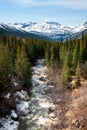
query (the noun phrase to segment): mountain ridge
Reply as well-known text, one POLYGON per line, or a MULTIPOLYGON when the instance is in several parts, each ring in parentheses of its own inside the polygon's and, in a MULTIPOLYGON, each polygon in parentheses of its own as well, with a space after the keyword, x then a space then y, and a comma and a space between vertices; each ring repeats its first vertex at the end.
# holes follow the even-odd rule
POLYGON ((10 36, 10 33, 17 36, 17 35, 23 37, 30 37, 28 36, 32 37, 30 36, 31 34, 33 39, 33 37, 37 38, 38 37, 50 40, 57 41, 61 41, 61 39, 64 40, 67 38, 69 38, 75 36, 79 37, 80 35, 81 32, 82 34, 83 30, 86 34, 87 32, 87 22, 85 22, 85 23, 74 26, 64 26, 57 22, 51 21, 45 21, 38 23, 33 22, 29 21, 28 21, 24 23, 23 22, 17 23, 10 24, 12 23, 10 23, 6 24, 1 22, 0 25, 0 33, 1 31, 2 30, 7 31, 10 36))

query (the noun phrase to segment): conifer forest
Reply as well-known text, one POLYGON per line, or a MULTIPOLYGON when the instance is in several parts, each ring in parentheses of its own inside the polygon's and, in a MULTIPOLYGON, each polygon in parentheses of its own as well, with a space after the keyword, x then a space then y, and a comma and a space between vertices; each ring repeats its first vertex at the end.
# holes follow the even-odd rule
MULTIPOLYGON (((17 110, 16 101, 15 103, 14 93, 23 90, 23 91, 27 91, 30 97, 32 88, 35 86, 33 85, 32 84, 32 78, 34 74, 32 67, 36 65, 38 60, 43 59, 45 60, 44 63, 47 68, 47 77, 50 81, 50 83, 48 81, 47 85, 50 84, 49 88, 49 89, 46 90, 45 94, 48 94, 51 99, 55 105, 57 107, 53 108, 49 107, 49 112, 54 114, 55 112, 55 116, 51 115, 53 119, 58 118, 57 122, 53 124, 54 123, 50 123, 49 130, 87 130, 87 115, 86 117, 87 111, 87 34, 82 33, 81 39, 76 37, 68 39, 68 38, 64 41, 58 42, 36 38, 35 39, 27 38, 22 38, 14 36, 0 36, 0 118, 5 117, 10 114, 11 110, 17 110), (6 93, 10 93, 11 99, 6 99, 5 95, 6 93), (60 111, 59 116, 58 113, 58 108, 60 111), (16 88, 16 83, 18 84, 16 88)), ((30 129, 32 130, 48 130, 48 127, 39 126, 41 127, 36 129, 35 129, 36 127, 30 129)), ((45 82, 45 84, 47 79, 45 79, 42 77, 38 79, 45 82)), ((32 121, 31 125, 29 125, 29 128, 34 125, 33 122, 33 118, 32 121)), ((40 83, 35 82, 35 83, 36 88, 39 84, 40 83)), ((19 124, 19 130, 22 130, 22 128, 19 124)), ((15 120, 15 116, 11 116, 14 118, 11 118, 15 120)), ((18 114, 18 119, 20 116, 20 114, 18 114)), ((20 99, 20 96, 18 96, 18 99, 20 99)), ((1 130, 3 130, 1 126, 0 125, 1 130)), ((38 66, 37 68, 38 69, 38 73, 39 71, 38 66)), ((33 110, 32 106, 31 109, 33 110)))

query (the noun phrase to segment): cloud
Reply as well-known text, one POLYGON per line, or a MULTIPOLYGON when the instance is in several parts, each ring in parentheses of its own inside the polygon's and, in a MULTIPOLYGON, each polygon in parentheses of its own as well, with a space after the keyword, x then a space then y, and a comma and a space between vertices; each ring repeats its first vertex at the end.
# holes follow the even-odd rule
POLYGON ((6 0, 14 3, 23 4, 28 4, 34 2, 34 0, 6 0))
POLYGON ((20 5, 25 6, 53 6, 51 5, 58 6, 64 6, 69 8, 82 9, 87 9, 87 0, 82 1, 84 0, 42 0, 44 1, 38 0, 6 0, 12 2, 13 2, 20 5))

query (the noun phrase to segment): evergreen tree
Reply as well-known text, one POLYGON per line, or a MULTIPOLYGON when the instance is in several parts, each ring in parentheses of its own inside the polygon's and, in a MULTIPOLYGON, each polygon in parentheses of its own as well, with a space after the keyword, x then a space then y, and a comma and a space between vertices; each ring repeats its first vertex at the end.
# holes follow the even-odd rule
POLYGON ((23 86, 28 87, 29 87, 29 86, 31 83, 31 69, 29 60, 27 55, 26 50, 23 44, 22 47, 23 48, 18 48, 17 57, 15 63, 15 71, 18 78, 21 82, 22 82, 23 86))
POLYGON ((61 79, 62 77, 62 82, 65 84, 69 82, 70 78, 70 72, 68 64, 69 57, 67 53, 67 55, 66 58, 65 58, 62 70, 61 79))
POLYGON ((75 84, 77 88, 80 84, 80 66, 78 61, 78 64, 76 68, 76 72, 75 76, 76 74, 76 79, 75 84))
POLYGON ((63 42, 61 46, 60 44, 60 62, 63 63, 65 58, 66 52, 66 50, 63 42))
POLYGON ((73 54, 72 63, 73 67, 76 67, 80 58, 80 48, 79 39, 76 43, 73 54))
POLYGON ((51 66, 51 48, 50 50, 51 47, 50 46, 52 45, 48 44, 47 43, 47 47, 45 51, 46 64, 48 68, 51 66))
POLYGON ((51 46, 51 68, 57 67, 58 63, 59 65, 60 60, 59 47, 58 43, 53 43, 51 46))
POLYGON ((12 62, 11 61, 9 49, 7 45, 6 46, 0 45, 0 86, 3 86, 2 90, 3 89, 9 89, 9 87, 11 84, 12 70, 12 62))
POLYGON ((52 44, 51 49, 51 68, 53 68, 55 64, 56 60, 56 56, 55 53, 56 53, 55 50, 56 52, 54 45, 55 44, 52 44))

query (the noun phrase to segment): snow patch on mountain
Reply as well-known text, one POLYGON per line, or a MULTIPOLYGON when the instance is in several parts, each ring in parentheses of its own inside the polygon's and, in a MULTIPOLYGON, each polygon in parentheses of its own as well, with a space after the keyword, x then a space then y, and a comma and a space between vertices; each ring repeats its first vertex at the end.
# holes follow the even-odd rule
POLYGON ((22 23, 23 22, 18 23, 14 23, 12 26, 18 29, 20 29, 20 28, 26 31, 25 28, 29 27, 27 28, 29 28, 34 25, 37 24, 29 21, 28 22, 22 23))
POLYGON ((28 27, 24 29, 27 31, 33 31, 45 33, 54 33, 52 32, 57 31, 60 26, 60 24, 55 22, 41 22, 43 23, 38 23, 32 26, 31 27, 31 28, 28 27))
MULTIPOLYGON (((63 26, 57 22, 49 21, 45 21, 40 23, 34 23, 30 22, 26 25, 28 26, 24 26, 23 25, 22 23, 22 27, 19 27, 28 32, 29 32, 41 35, 48 36, 52 36, 50 37, 55 36, 57 38, 58 37, 59 39, 60 35, 64 36, 62 35, 68 35, 69 36, 79 32, 85 31, 83 30, 87 29, 87 22, 83 23, 85 24, 81 24, 74 26, 63 26)), ((25 25, 25 22, 24 24, 25 25)))
POLYGON ((73 32, 75 33, 83 31, 87 28, 86 27, 84 24, 79 24, 81 25, 78 25, 73 28, 73 32))
POLYGON ((49 21, 45 21, 38 23, 36 23, 28 21, 28 22, 23 23, 23 22, 11 24, 11 23, 8 24, 0 23, 0 28, 6 29, 7 30, 11 29, 12 31, 16 31, 16 30, 20 31, 24 33, 27 32, 25 33, 30 33, 35 34, 39 36, 43 36, 47 38, 48 39, 56 40, 61 39, 66 39, 66 37, 72 37, 73 34, 73 36, 76 35, 78 33, 80 33, 85 30, 87 29, 87 22, 74 26, 64 26, 60 24, 57 22, 49 21))

